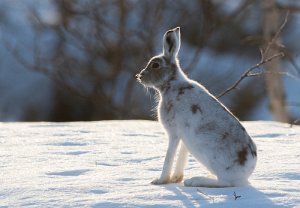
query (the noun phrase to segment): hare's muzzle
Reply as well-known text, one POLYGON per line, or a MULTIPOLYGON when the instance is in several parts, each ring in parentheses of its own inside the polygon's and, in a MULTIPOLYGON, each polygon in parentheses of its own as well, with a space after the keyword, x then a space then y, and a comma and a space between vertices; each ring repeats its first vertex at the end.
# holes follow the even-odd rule
POLYGON ((141 72, 135 75, 135 77, 138 81, 142 81, 141 80, 144 74, 144 71, 141 71, 141 72))
POLYGON ((140 73, 138 74, 136 74, 135 77, 136 78, 138 82, 142 82, 141 81, 142 74, 140 73))
POLYGON ((140 74, 136 74, 135 77, 136 79, 140 80, 141 75, 140 74))

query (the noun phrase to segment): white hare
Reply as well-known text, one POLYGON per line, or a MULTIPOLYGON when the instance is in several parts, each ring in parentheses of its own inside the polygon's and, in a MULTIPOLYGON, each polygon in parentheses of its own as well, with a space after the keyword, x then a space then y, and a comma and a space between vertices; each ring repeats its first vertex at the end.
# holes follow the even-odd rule
POLYGON ((152 184, 161 184, 182 182, 184 169, 188 156, 188 151, 213 174, 217 178, 195 177, 184 181, 184 186, 220 187, 239 186, 248 184, 248 178, 252 173, 256 165, 257 157, 256 146, 238 119, 221 103, 200 84, 190 79, 185 75, 180 67, 177 57, 181 42, 180 37, 180 28, 178 27, 166 32, 163 38, 163 53, 152 58, 144 69, 136 76, 139 82, 145 86, 154 88, 159 92, 160 100, 158 106, 158 118, 167 132, 169 137, 169 142, 161 176, 152 182, 152 184), (181 140, 181 147, 175 170, 172 176, 171 171, 177 149, 179 144, 181 140))

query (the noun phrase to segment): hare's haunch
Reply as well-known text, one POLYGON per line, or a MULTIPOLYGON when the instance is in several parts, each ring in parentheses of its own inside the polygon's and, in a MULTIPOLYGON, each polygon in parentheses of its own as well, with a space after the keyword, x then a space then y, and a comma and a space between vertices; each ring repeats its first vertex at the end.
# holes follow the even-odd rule
POLYGON ((152 182, 154 184, 160 184, 182 182, 184 169, 188 156, 188 151, 214 175, 216 179, 201 177, 196 177, 183 181, 186 186, 220 187, 237 186, 248 184, 248 179, 256 166, 257 156, 256 146, 245 129, 236 117, 220 102, 199 83, 190 79, 185 75, 180 67, 177 57, 181 42, 180 35, 180 28, 178 27, 166 32, 163 38, 163 54, 151 58, 145 69, 136 75, 139 82, 145 86, 154 88, 159 92, 160 100, 158 106, 158 118, 167 132, 169 137, 169 142, 161 176, 152 182), (174 174, 170 175, 176 151, 181 140, 181 146, 174 174))

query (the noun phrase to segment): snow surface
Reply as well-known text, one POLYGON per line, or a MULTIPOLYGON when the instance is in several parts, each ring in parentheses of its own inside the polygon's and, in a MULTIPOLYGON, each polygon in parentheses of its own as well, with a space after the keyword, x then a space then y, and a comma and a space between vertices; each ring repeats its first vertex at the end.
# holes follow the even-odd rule
MULTIPOLYGON (((0 123, 0 207, 123 207, 283 207, 300 207, 300 127, 291 127, 286 124, 271 122, 244 122, 245 126, 255 141, 258 147, 258 165, 250 180, 253 185, 245 187, 223 188, 203 188, 185 187, 181 184, 173 184, 157 186, 149 184, 152 180, 160 175, 167 143, 167 139, 163 130, 157 122, 149 121, 102 121, 100 122, 51 123, 0 123), (234 193, 240 197, 235 200, 234 193)), ((207 174, 206 170, 190 156, 185 178, 207 174)))

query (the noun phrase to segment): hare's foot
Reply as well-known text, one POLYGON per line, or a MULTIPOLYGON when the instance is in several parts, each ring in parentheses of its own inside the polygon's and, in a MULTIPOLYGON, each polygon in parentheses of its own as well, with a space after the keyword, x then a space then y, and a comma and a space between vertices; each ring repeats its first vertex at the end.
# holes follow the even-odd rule
POLYGON ((171 179, 171 182, 174 183, 179 183, 183 180, 183 176, 185 175, 181 174, 179 175, 173 175, 171 179))
POLYGON ((170 178, 165 178, 163 179, 159 178, 154 180, 151 182, 151 184, 156 185, 166 184, 171 183, 171 182, 170 178))

